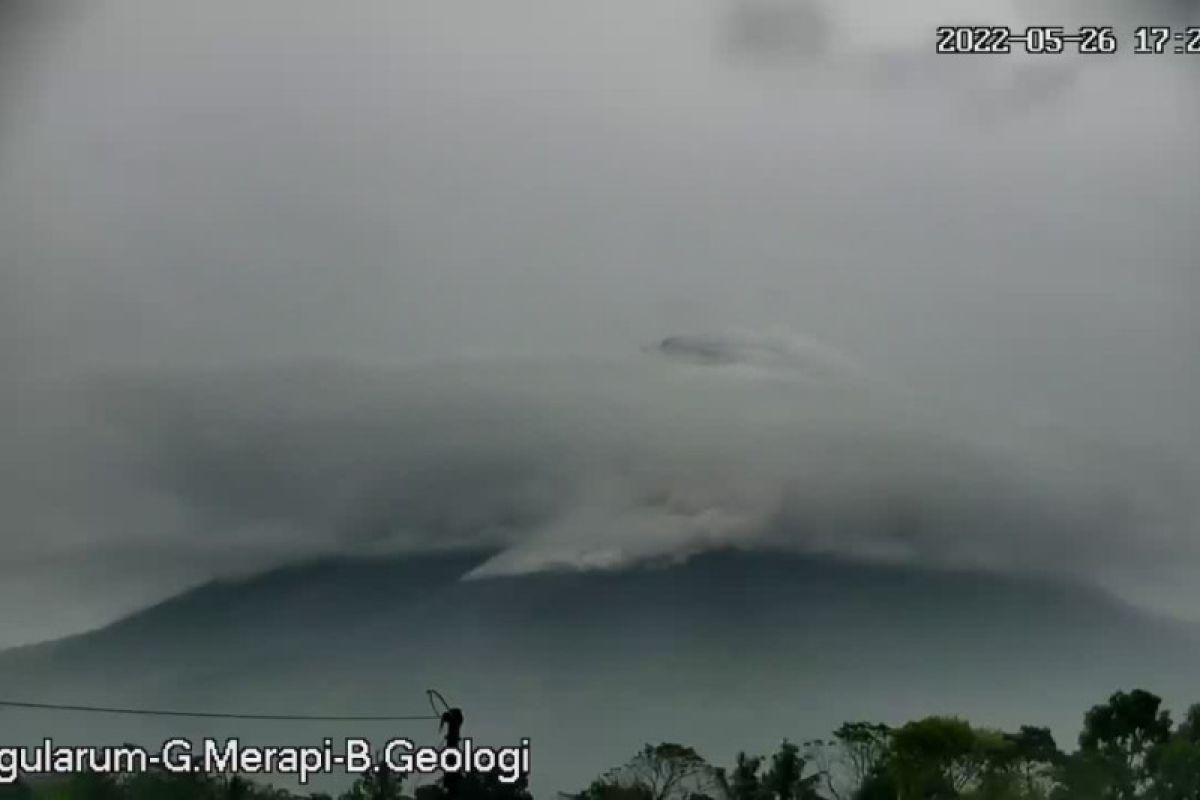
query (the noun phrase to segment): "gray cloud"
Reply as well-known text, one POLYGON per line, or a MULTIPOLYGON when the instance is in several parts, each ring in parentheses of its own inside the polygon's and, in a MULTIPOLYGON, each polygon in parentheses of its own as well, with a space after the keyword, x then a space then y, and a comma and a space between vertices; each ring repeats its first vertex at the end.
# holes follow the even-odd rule
MULTIPOLYGON (((321 552, 494 545, 499 555, 480 572, 630 563, 720 546, 793 546, 861 555, 1079 573, 1161 607, 1194 603, 1194 490, 1200 453, 1195 201, 1197 72, 1191 62, 1167 57, 1029 61, 924 56, 955 3, 799 5, 796 40, 761 44, 784 58, 731 57, 727 25, 739 25, 737 3, 559 7, 537 0, 496 7, 371 3, 333 14, 322 4, 181 4, 102 0, 41 26, 25 15, 4 17, 5 32, 39 30, 4 77, 0 164, 0 502, 4 508, 4 642, 51 635, 93 624, 212 574, 263 567, 321 552)), ((977 13, 1049 23, 1137 23, 1125 6, 1075 8, 995 2, 977 13)))
POLYGON ((76 435, 46 468, 21 475, 24 497, 57 499, 54 509, 25 507, 25 530, 45 532, 29 541, 30 556, 54 541, 60 558, 109 553, 130 554, 135 563, 190 563, 195 577, 257 569, 323 554, 491 548, 498 552, 466 577, 554 570, 614 569, 725 548, 780 547, 849 557, 1066 575, 1099 581, 1123 570, 1195 559, 1194 472, 1164 452, 1136 455, 1109 441, 1078 441, 1060 431, 1027 429, 939 401, 833 379, 779 382, 659 361, 541 363, 486 359, 398 370, 309 366, 169 375, 133 375, 95 382, 82 393, 73 423, 97 438, 86 444, 76 435), (77 542, 61 538, 62 529, 88 531, 77 542))
POLYGON ((820 4, 811 2, 780 2, 769 0, 752 0, 733 4, 727 12, 723 27, 723 43, 733 59, 748 59, 755 65, 792 61, 807 62, 828 54, 832 32, 828 16, 820 4))
MULTIPOLYGON (((957 9, 936 8, 936 4, 915 7, 915 19, 924 21, 924 28, 915 28, 911 17, 898 27, 909 35, 888 35, 887 8, 871 9, 879 24, 863 32, 861 15, 832 4, 799 0, 729 0, 722 32, 723 48, 734 66, 779 73, 790 68, 796 81, 819 80, 822 84, 865 87, 882 97, 915 105, 932 114, 986 126, 1013 124, 1035 110, 1068 100, 1087 60, 1064 55, 1058 59, 1022 56, 1019 45, 1011 58, 962 59, 949 70, 946 57, 937 53, 933 46, 935 27, 953 24, 1006 24, 1016 31, 1029 24, 1046 24, 1048 15, 1066 31, 1071 15, 1063 16, 1068 4, 1058 3, 1053 11, 1042 5, 1032 14, 1004 4, 993 4, 986 20, 973 16, 965 19, 957 9)), ((1097 19, 1084 15, 1077 24, 1097 24, 1097 19)))
POLYGON ((642 348, 647 352, 682 363, 711 367, 722 367, 736 372, 739 377, 758 376, 777 379, 857 380, 867 378, 865 370, 854 358, 810 337, 804 337, 785 330, 771 332, 735 331, 713 335, 678 335, 666 337, 652 347, 642 348))

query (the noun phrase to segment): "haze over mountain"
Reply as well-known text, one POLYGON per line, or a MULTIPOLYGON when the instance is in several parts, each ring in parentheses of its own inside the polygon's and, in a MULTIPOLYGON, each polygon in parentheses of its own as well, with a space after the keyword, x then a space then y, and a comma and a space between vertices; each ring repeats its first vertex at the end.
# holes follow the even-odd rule
MULTIPOLYGON (((1200 228, 1198 220, 1200 58, 1132 52, 1134 26, 1199 24, 1195 2, 784 0, 405 2, 90 0, 78 3, 17 0, 0 4, 0 649, 0 675, 16 699, 275 710, 424 711, 423 689, 434 685, 468 710, 468 729, 482 738, 535 737, 538 788, 574 788, 648 739, 681 739, 725 761, 729 744, 768 751, 783 736, 820 735, 845 718, 898 719, 955 710, 998 725, 1044 722, 1073 733, 1081 710, 1124 685, 1162 691, 1175 706, 1196 699, 1192 622, 1200 621, 1200 228), (934 52, 937 25, 1116 25, 1122 47, 1113 55, 944 56, 934 52)), ((24 739, 51 731, 88 741, 166 736, 183 728, 0 710, 0 734, 24 739)), ((296 726, 255 735, 317 739, 327 731, 296 726)))
MULTIPOLYGON (((767 749, 784 738, 822 737, 844 719, 902 720, 928 713, 962 713, 985 725, 1048 724, 1069 748, 1081 711, 1119 687, 1151 685, 1177 706, 1200 697, 1195 671, 1200 645, 1196 630, 1133 610, 1102 593, 1064 583, 887 565, 868 566, 828 558, 727 551, 694 557, 686 563, 613 572, 562 573, 461 581, 487 554, 312 562, 248 579, 204 586, 93 633, 0 654, 0 683, 9 695, 85 703, 278 713, 426 713, 425 687, 437 687, 467 712, 467 731, 481 741, 512 743, 527 735, 533 742, 536 793, 578 788, 603 769, 622 761, 646 740, 686 740, 722 764, 740 747, 767 749)), ((148 742, 174 735, 240 735, 257 741, 313 743, 328 735, 408 735, 422 742, 436 739, 435 722, 310 724, 100 717, 6 709, 0 717, 0 736, 17 743, 52 734, 57 740, 148 742)))

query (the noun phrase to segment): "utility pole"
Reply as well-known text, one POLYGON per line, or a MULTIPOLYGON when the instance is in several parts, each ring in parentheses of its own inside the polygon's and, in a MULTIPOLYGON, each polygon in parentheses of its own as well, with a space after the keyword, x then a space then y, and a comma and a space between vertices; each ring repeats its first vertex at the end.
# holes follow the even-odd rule
MULTIPOLYGON (((460 707, 450 707, 444 697, 436 690, 430 689, 427 693, 436 713, 439 702, 442 710, 439 716, 439 731, 445 729, 445 748, 457 749, 462 739, 461 731, 464 720, 464 715, 460 707)), ((457 800, 461 797, 462 772, 444 772, 443 777, 443 785, 450 800, 457 800)))

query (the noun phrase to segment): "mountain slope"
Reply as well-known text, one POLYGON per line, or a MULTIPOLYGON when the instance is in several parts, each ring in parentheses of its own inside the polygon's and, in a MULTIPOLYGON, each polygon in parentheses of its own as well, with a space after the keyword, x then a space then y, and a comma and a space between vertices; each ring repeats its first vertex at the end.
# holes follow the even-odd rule
MULTIPOLYGON (((1160 691, 1175 704, 1200 697, 1190 675, 1200 653, 1192 630, 1144 615, 1096 591, 1047 581, 852 563, 782 554, 728 552, 697 557, 682 565, 614 573, 551 574, 459 582, 487 554, 310 563, 240 581, 209 584, 92 633, 0 654, 0 679, 9 697, 56 701, 299 713, 426 713, 425 687, 437 687, 467 712, 467 733, 494 742, 533 738, 536 789, 569 789, 626 757, 644 740, 683 739, 723 763, 740 748, 765 749, 784 737, 820 736, 845 718, 900 720, 916 714, 953 711, 995 725, 1052 724, 1062 737, 1072 737, 1085 708, 1118 688, 1138 685, 1160 691)), ((436 737, 436 724, 284 724, 77 716, 7 710, 0 714, 0 734, 12 742, 38 737, 152 741, 171 735, 241 735, 259 740, 312 742, 343 735, 436 737)))

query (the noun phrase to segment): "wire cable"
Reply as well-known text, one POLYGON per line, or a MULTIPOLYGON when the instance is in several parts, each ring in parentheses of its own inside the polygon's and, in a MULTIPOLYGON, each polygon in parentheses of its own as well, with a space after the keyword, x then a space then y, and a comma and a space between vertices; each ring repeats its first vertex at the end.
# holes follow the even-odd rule
POLYGON ((172 710, 46 703, 6 700, 0 700, 0 707, 91 713, 147 716, 230 719, 292 721, 337 721, 341 722, 437 720, 441 717, 428 714, 412 715, 324 715, 235 713, 172 710))

